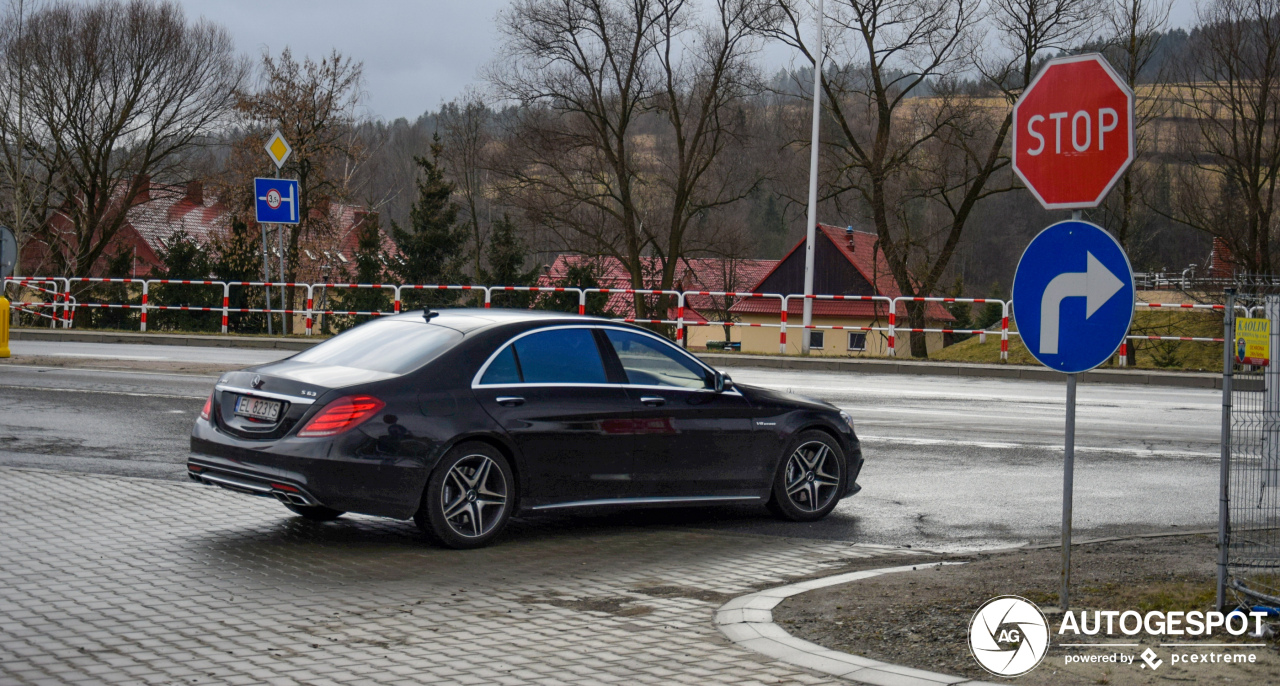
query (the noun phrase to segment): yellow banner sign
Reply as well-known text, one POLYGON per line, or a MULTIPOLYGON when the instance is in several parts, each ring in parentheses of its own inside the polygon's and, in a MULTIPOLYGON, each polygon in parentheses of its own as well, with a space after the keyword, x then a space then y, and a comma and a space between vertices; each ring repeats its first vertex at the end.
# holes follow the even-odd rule
POLYGON ((1265 366, 1269 364, 1270 354, 1270 320, 1263 318, 1240 318, 1236 320, 1235 337, 1236 361, 1241 364, 1259 366, 1265 366))

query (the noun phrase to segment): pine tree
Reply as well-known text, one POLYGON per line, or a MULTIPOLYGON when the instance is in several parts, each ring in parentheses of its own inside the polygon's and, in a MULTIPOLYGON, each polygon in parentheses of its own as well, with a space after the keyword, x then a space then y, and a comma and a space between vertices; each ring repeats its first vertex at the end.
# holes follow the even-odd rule
MULTIPOLYGON (((87 328, 125 330, 137 330, 140 311, 135 309, 111 308, 86 308, 76 309, 74 317, 76 328, 87 328)), ((130 284, 107 284, 94 284, 74 296, 81 302, 120 303, 132 303, 136 304, 140 302, 140 287, 135 288, 130 284)), ((108 278, 128 278, 132 276, 133 251, 120 246, 106 258, 105 275, 108 278)), ((46 313, 53 314, 53 310, 47 308, 46 313)))
MULTIPOLYGON (((973 328, 988 329, 994 325, 998 325, 1001 321, 1003 317, 1003 308, 1001 304, 992 302, 984 305, 979 312, 976 320, 973 324, 973 328)), ((1004 293, 999 283, 997 282, 991 286, 990 293, 987 297, 1002 300, 1005 298, 1004 293)))
MULTIPOLYGON (((380 284, 388 280, 383 247, 383 238, 378 213, 369 213, 357 230, 353 282, 365 284, 380 284)), ((333 294, 337 304, 336 309, 351 311, 372 311, 383 312, 392 310, 392 300, 390 291, 386 289, 339 289, 333 294)), ((358 315, 353 317, 328 317, 324 322, 324 330, 343 330, 369 319, 368 315, 358 315)))
MULTIPOLYGON (((179 280, 208 280, 213 270, 213 262, 207 249, 183 230, 179 229, 173 233, 157 252, 166 279, 179 280)), ((155 286, 151 292, 151 300, 155 305, 168 306, 211 307, 220 306, 222 294, 210 286, 198 285, 164 284, 155 286)), ((157 310, 151 324, 156 330, 209 331, 220 330, 220 317, 207 312, 172 310, 157 310)))
MULTIPOLYGON (((537 266, 527 271, 523 268, 529 255, 526 246, 513 222, 505 213, 491 228, 486 254, 489 266, 488 270, 481 270, 481 282, 487 284, 513 286, 530 286, 536 283, 539 270, 537 266)), ((492 307, 529 308, 536 295, 528 291, 495 291, 491 296, 492 307)))
MULTIPOLYGON (((599 264, 591 260, 583 260, 568 267, 564 276, 551 285, 568 288, 600 288, 598 277, 600 272, 599 264)), ((539 309, 577 313, 579 304, 577 293, 553 293, 537 300, 535 307, 539 309)), ((587 296, 584 310, 586 315, 605 317, 614 317, 617 315, 606 307, 610 296, 604 293, 592 293, 587 296)))
MULTIPOLYGON (((443 149, 438 134, 433 137, 430 157, 414 157, 421 174, 417 182, 418 196, 410 211, 410 225, 406 230, 392 221, 391 234, 400 255, 394 270, 402 283, 409 284, 457 284, 464 280, 462 268, 469 256, 467 249, 469 235, 466 227, 457 222, 459 206, 451 200, 455 185, 445 179, 440 157, 443 149)), ((436 306, 454 304, 458 298, 458 291, 406 291, 402 297, 406 307, 436 306)))
MULTIPOLYGON (((242 221, 233 221, 230 230, 225 236, 215 237, 212 243, 213 263, 212 269, 215 279, 226 282, 247 282, 262 281, 262 254, 259 234, 242 221)), ((229 307, 233 310, 249 308, 262 309, 265 305, 265 291, 261 288, 234 286, 229 289, 229 307)), ((265 332, 266 324, 265 316, 259 313, 237 313, 229 316, 228 329, 235 332, 265 332)))

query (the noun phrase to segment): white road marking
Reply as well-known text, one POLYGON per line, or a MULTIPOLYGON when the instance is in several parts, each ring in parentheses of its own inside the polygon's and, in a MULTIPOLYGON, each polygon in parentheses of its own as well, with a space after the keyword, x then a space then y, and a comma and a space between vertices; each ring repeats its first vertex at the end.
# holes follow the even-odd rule
POLYGON ((51 387, 31 386, 0 384, 0 388, 35 391, 68 392, 73 393, 117 395, 135 397, 150 397, 176 399, 188 399, 199 400, 208 396, 202 395, 184 395, 130 392, 94 389, 75 389, 51 387))
MULTIPOLYGON (((1047 444, 976 441, 961 439, 933 439, 923 438, 859 435, 860 442, 884 445, 902 444, 909 445, 950 445, 998 450, 1007 449, 1020 449, 1058 451, 1063 449, 1062 444, 1047 444)), ((1076 452, 1111 453, 1127 454, 1142 457, 1175 457, 1216 458, 1220 457, 1218 453, 1160 449, 1076 446, 1076 452)))

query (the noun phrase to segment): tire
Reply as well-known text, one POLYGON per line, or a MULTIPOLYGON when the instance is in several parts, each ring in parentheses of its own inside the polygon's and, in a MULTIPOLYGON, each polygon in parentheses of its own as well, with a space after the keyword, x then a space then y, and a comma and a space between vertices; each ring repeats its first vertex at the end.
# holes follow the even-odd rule
POLYGON ((473 442, 457 445, 444 456, 429 479, 418 511, 414 517, 416 525, 437 544, 456 549, 469 549, 485 546, 503 530, 514 507, 514 479, 508 462, 501 452, 489 444, 473 442))
POLYGON ((809 522, 824 518, 835 508, 844 492, 847 481, 847 462, 839 443, 827 433, 816 430, 803 431, 794 438, 782 456, 774 481, 771 498, 767 504, 770 511, 780 518, 792 521, 809 522))
POLYGON ((321 506, 306 506, 290 504, 285 503, 284 506, 291 511, 300 516, 311 521, 322 522, 332 521, 346 514, 345 512, 321 506))

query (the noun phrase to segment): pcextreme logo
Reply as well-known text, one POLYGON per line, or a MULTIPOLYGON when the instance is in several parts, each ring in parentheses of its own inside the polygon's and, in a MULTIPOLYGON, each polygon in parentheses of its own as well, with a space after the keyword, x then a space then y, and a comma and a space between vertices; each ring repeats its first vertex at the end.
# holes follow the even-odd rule
POLYGON ((970 650, 976 661, 986 670, 997 676, 1014 677, 1032 671, 1043 659, 1048 649, 1050 632, 1047 619, 1035 604, 1019 596, 1001 596, 988 601, 977 610, 970 621, 968 634, 970 650))

